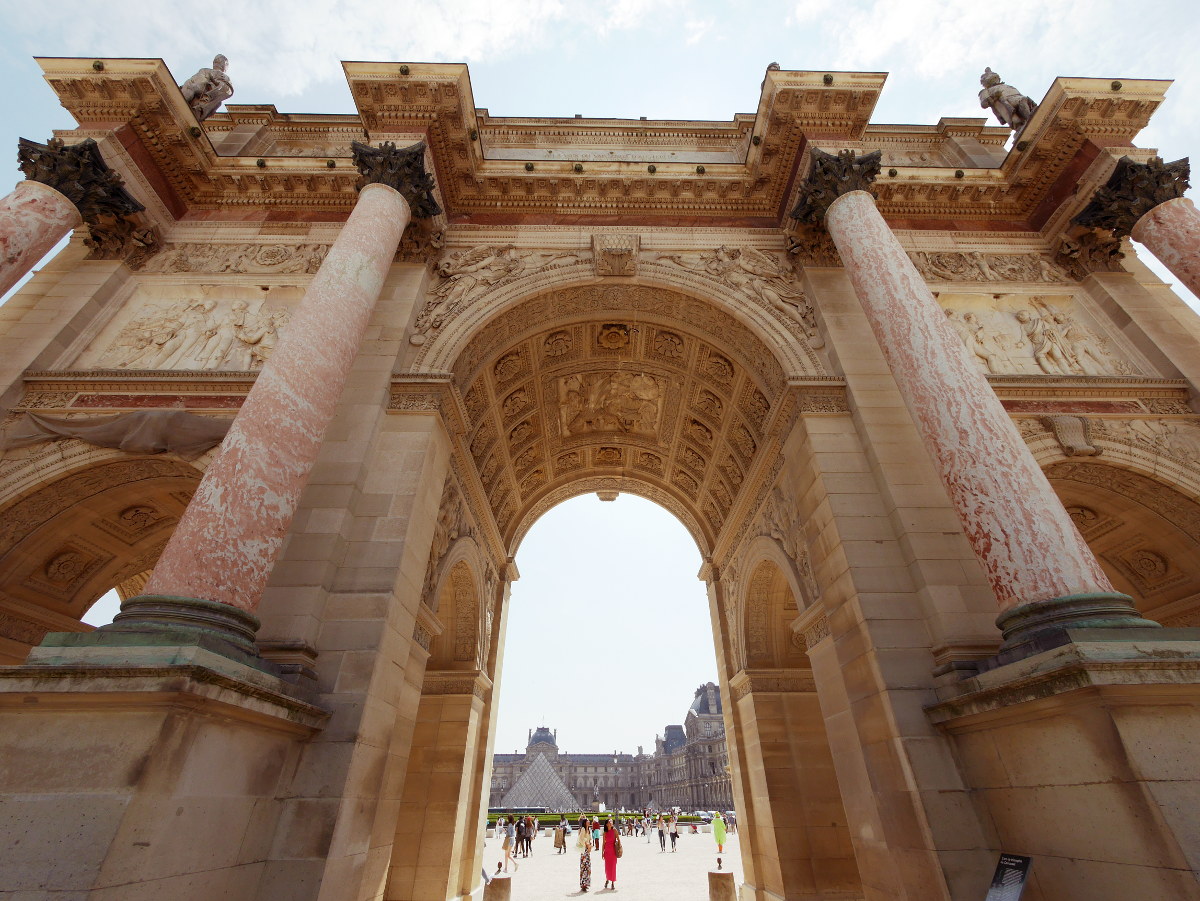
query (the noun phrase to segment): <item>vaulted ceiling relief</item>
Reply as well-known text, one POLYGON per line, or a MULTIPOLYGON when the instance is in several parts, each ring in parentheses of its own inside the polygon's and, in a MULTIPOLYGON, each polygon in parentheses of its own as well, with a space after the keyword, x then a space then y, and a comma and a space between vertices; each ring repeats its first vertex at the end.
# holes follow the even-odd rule
POLYGON ((678 294, 635 287, 612 290, 593 286, 566 290, 530 301, 482 331, 461 354, 455 376, 468 418, 466 444, 502 533, 510 534, 519 513, 553 490, 582 477, 625 477, 665 492, 695 511, 710 539, 719 532, 768 434, 770 415, 785 388, 781 369, 762 344, 731 317, 705 305, 708 329, 725 337, 721 347, 687 327, 687 317, 661 317, 691 300, 678 294), (637 313, 595 312, 586 318, 577 315, 605 299, 637 300, 637 313), (556 307, 558 316, 537 315, 546 303, 556 307), (564 320, 562 313, 573 307, 577 318, 564 320), (549 321, 556 325, 539 329, 528 324, 549 321), (751 376, 748 360, 764 375, 751 376))

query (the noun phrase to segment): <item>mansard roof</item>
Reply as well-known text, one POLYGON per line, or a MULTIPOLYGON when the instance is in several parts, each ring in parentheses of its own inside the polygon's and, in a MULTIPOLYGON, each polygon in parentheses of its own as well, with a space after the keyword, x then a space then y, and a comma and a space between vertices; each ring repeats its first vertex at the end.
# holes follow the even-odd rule
POLYGON ((1067 219, 1111 172, 1119 156, 1149 157, 1131 145, 1165 97, 1168 80, 1056 78, 1015 148, 1004 150, 1010 131, 980 118, 946 118, 928 125, 888 125, 869 122, 887 75, 869 72, 766 71, 756 109, 724 121, 500 117, 476 107, 466 65, 344 62, 355 112, 325 115, 280 113, 273 105, 232 105, 198 124, 162 59, 42 59, 38 61, 63 106, 99 141, 107 163, 125 176, 133 194, 178 220, 343 221, 354 204, 358 174, 350 160, 350 141, 428 142, 427 169, 433 173, 446 222, 486 224, 656 225, 787 227, 811 149, 884 150, 884 171, 875 186, 884 217, 900 228, 1029 231, 1067 219))

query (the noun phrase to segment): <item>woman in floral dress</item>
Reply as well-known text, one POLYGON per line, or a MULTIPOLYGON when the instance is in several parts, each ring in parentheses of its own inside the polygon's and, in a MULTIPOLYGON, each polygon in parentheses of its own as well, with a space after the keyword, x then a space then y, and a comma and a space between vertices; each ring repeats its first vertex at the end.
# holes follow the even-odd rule
POLYGON ((580 817, 578 835, 576 843, 580 854, 580 870, 579 879, 581 892, 588 892, 591 881, 591 864, 592 842, 591 833, 586 818, 580 817))

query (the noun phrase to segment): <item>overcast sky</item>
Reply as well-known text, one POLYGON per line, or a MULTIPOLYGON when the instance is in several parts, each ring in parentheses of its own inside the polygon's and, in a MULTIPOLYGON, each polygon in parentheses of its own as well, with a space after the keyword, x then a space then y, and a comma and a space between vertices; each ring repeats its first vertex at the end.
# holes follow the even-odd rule
MULTIPOLYGON (((724 119, 756 109, 762 72, 773 60, 786 69, 886 71, 890 74, 872 120, 877 123, 934 124, 941 116, 980 116, 978 76, 986 65, 1039 101, 1057 75, 1178 80, 1138 145, 1158 148, 1168 161, 1200 151, 1200 27, 1193 3, 1105 0, 1008 0, 990 3, 943 0, 750 0, 721 3, 639 0, 464 0, 244 2, 203 6, 173 2, 95 4, 94 0, 57 0, 52 4, 0 0, 0 147, 12 159, 11 181, 20 180, 15 161, 17 135, 45 141, 52 129, 75 125, 42 80, 32 56, 162 57, 180 82, 221 52, 228 55, 237 104, 273 103, 283 112, 353 112, 340 60, 468 62, 476 104, 496 115, 724 119)), ((530 530, 517 559, 522 576, 513 593, 496 750, 524 748, 527 729, 543 724, 559 730, 559 745, 570 751, 635 750, 639 743, 650 748, 664 724, 681 722, 696 686, 715 677, 713 646, 697 548, 680 524, 651 503, 627 496, 606 504, 592 496, 559 506, 530 530)))

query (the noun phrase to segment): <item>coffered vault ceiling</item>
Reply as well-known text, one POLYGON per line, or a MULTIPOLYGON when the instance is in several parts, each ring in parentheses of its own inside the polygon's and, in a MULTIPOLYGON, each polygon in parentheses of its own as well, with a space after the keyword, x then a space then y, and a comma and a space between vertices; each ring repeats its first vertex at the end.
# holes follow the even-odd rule
POLYGON ((779 422, 786 386, 780 366, 759 340, 731 316, 675 292, 634 287, 611 289, 589 286, 553 292, 558 319, 537 315, 546 297, 523 303, 481 330, 460 355, 453 376, 466 412, 465 455, 477 474, 501 532, 510 540, 516 528, 567 495, 586 490, 634 490, 669 507, 688 524, 701 544, 710 547, 757 468, 779 422))

